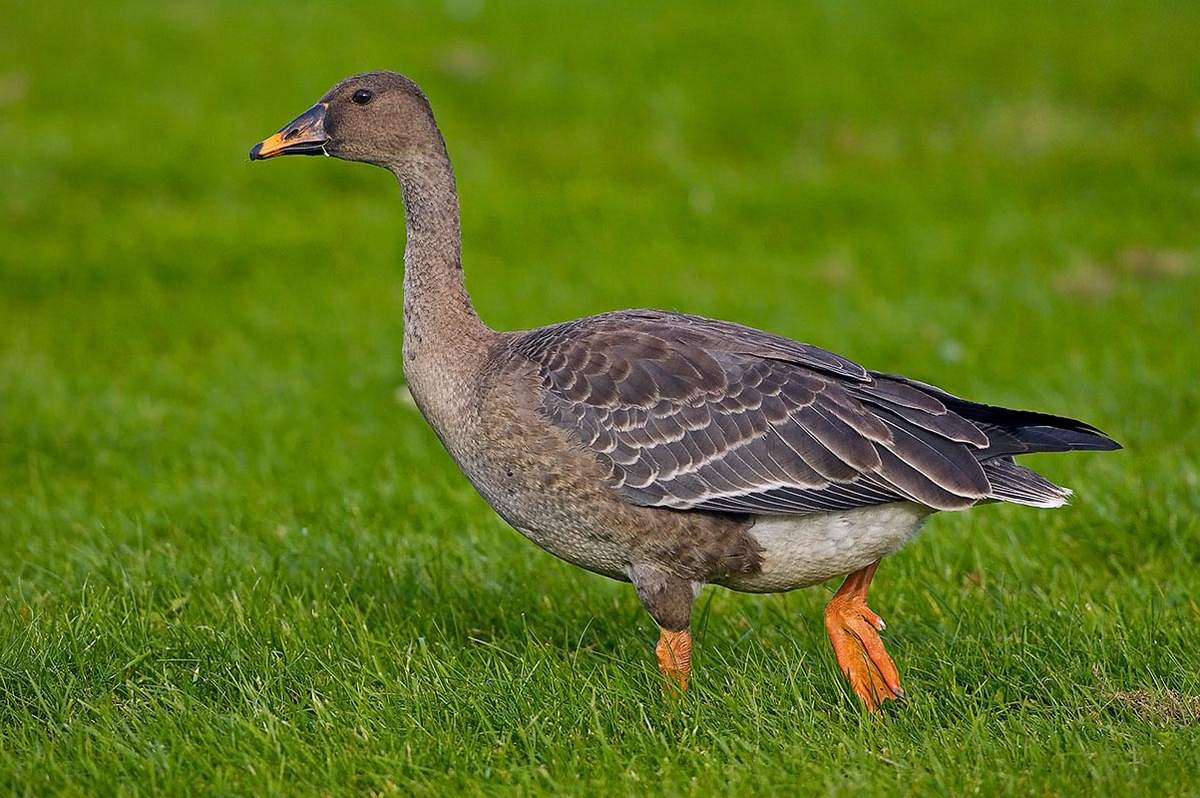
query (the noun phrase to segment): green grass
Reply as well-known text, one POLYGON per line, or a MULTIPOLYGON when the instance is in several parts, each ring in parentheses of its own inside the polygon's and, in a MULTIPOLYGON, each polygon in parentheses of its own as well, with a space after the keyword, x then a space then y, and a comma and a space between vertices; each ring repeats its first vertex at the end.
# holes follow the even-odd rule
POLYGON ((478 793, 727 794, 1200 794, 1200 468, 1197 307, 1200 303, 1200 7, 1193 3, 941 3, 536 4, 451 0, 443 4, 4 3, 0 71, 0 793, 21 795, 478 793), (872 595, 911 698, 879 719, 864 716, 839 680, 819 615, 831 587, 762 598, 707 588, 698 606, 695 689, 683 700, 663 695, 650 650, 656 633, 630 589, 559 563, 506 528, 471 490, 400 393, 402 205, 384 172, 315 158, 249 165, 245 152, 349 72, 385 67, 412 74, 431 94, 460 176, 468 282, 485 317, 498 328, 528 327, 615 307, 660 306, 731 318, 823 345, 877 368, 899 371, 978 399, 1077 415, 1116 435, 1126 452, 1038 458, 1036 466, 1079 492, 1074 507, 1052 513, 1002 506, 936 518, 919 539, 883 565, 872 595))

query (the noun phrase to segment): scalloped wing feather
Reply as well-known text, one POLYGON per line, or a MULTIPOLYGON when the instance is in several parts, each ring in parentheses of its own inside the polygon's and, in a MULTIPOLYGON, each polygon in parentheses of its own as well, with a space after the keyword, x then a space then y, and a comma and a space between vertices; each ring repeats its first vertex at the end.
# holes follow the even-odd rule
POLYGON ((622 311, 538 329, 516 337, 514 350, 537 365, 541 387, 540 409, 551 422, 575 434, 607 470, 611 486, 627 501, 640 505, 739 513, 816 513, 905 500, 942 510, 964 509, 992 495, 992 485, 978 455, 991 441, 983 429, 949 408, 944 400, 915 384, 868 371, 854 363, 818 348, 733 323, 657 311, 622 311))

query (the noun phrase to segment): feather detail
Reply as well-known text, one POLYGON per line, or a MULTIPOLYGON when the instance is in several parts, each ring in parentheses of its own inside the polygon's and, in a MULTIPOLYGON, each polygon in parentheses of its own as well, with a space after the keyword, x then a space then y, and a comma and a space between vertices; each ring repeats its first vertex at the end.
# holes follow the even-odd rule
POLYGON ((547 419, 575 436, 608 471, 611 486, 630 504, 737 513, 801 514, 833 511, 897 501, 912 501, 938 510, 958 510, 990 499, 1057 507, 1068 493, 1010 460, 1013 453, 1116 446, 1096 429, 1069 419, 975 404, 919 382, 874 372, 822 349, 732 323, 673 313, 641 310, 610 313, 518 334, 510 341, 514 355, 534 364, 540 385, 539 408, 547 419))

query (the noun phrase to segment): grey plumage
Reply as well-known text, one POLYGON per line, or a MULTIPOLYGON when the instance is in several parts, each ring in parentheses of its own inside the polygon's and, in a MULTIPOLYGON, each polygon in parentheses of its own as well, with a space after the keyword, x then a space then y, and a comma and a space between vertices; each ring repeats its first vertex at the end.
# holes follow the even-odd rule
POLYGON ((1095 428, 1070 419, 975 404, 919 382, 872 371, 819 348, 732 323, 662 311, 637 310, 609 313, 519 334, 511 347, 538 365, 542 388, 541 409, 549 421, 573 433, 607 470, 609 483, 628 501, 639 505, 745 513, 817 513, 908 499, 938 510, 964 509, 986 499, 1044 506, 1069 494, 1030 470, 1014 465, 1008 456, 1027 452, 1118 448, 1095 428))

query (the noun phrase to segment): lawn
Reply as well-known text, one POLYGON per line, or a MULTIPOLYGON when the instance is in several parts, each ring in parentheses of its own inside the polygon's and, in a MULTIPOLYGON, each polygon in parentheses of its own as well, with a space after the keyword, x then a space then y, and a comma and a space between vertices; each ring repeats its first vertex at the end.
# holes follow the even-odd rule
POLYGON ((7 1, 0 33, 0 745, 0 795, 698 794, 1200 794, 1200 386, 1200 53, 1197 3, 712 3, 158 3, 68 4, 7 1), (629 588, 560 563, 505 527, 466 483, 406 398, 400 354, 403 211, 396 185, 384 172, 313 157, 250 165, 245 153, 348 73, 391 67, 415 77, 431 95, 460 178, 467 280, 485 320, 518 329, 618 307, 659 306, 737 320, 825 346, 874 368, 905 373, 979 400, 1080 416, 1121 440, 1125 452, 1035 457, 1033 465, 1078 492, 1072 507, 1052 512, 1000 505, 935 518, 915 542, 882 565, 871 596, 910 697, 878 718, 864 716, 838 675, 819 616, 835 585, 762 598, 707 587, 697 606, 697 665, 688 696, 665 695, 653 661, 654 626, 629 588))

